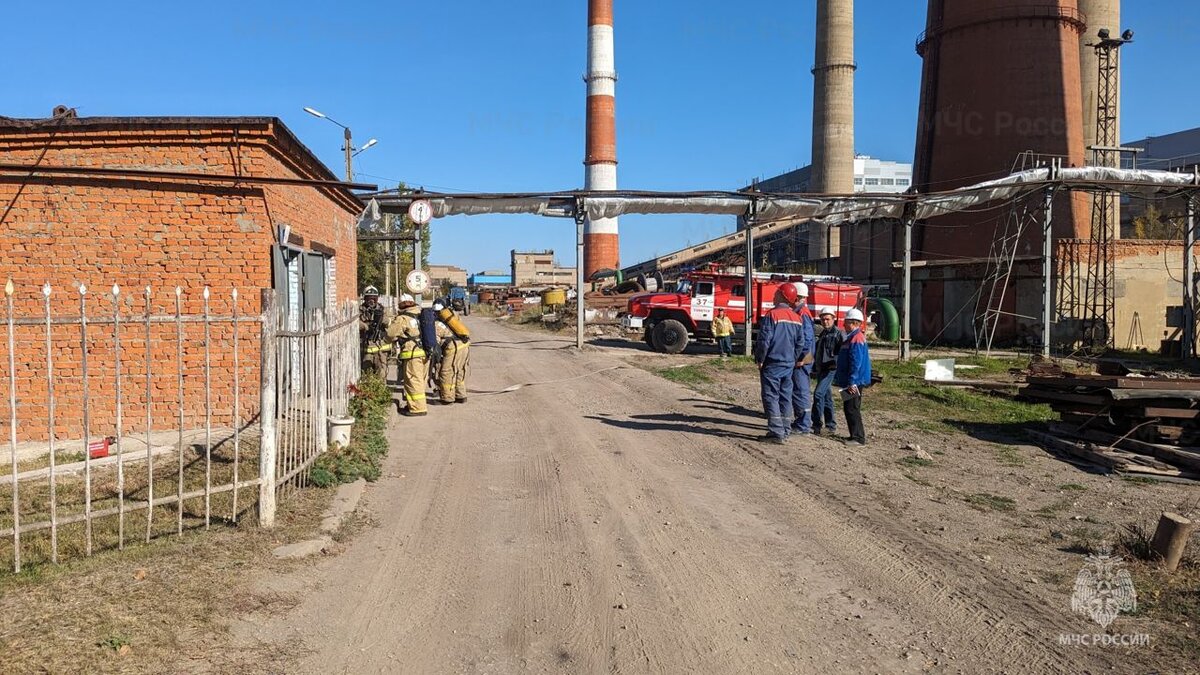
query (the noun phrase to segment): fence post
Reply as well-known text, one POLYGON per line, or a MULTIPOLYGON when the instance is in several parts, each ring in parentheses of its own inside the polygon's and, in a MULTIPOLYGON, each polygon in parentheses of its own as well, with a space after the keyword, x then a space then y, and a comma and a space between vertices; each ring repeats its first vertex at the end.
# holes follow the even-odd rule
POLYGON ((259 408, 260 426, 260 449, 259 470, 260 474, 259 523, 262 528, 273 528, 276 509, 276 461, 277 457, 276 410, 276 388, 275 384, 277 356, 276 350, 277 309, 275 291, 265 288, 262 292, 262 306, 260 352, 260 404, 259 408))
POLYGON ((328 317, 328 308, 323 308, 318 312, 317 321, 318 336, 317 341, 317 366, 316 371, 317 419, 313 426, 317 436, 316 440, 318 455, 325 453, 328 449, 328 423, 329 409, 328 400, 329 392, 327 391, 331 370, 330 350, 328 345, 329 335, 327 331, 328 317))

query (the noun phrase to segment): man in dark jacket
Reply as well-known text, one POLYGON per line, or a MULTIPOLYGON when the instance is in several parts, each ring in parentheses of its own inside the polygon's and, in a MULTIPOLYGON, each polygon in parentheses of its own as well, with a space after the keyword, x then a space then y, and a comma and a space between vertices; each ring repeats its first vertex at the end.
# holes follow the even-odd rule
POLYGON ((796 367, 799 355, 804 347, 801 333, 802 321, 792 308, 798 299, 797 290, 792 284, 783 284, 774 297, 775 307, 759 320, 758 329, 753 353, 760 370, 761 395, 768 422, 768 434, 760 440, 783 445, 789 435, 793 419, 792 396, 793 371, 796 367))
POLYGON ((806 301, 809 294, 808 286, 803 283, 795 283, 798 299, 794 306, 795 310, 801 321, 801 341, 797 356, 797 362, 793 372, 792 397, 792 406, 794 413, 792 432, 806 435, 812 433, 812 422, 810 416, 812 405, 811 377, 813 368, 814 342, 814 331, 813 318, 806 301))
POLYGON ((837 358, 837 366, 833 384, 840 389, 843 402, 843 408, 850 436, 845 444, 854 447, 865 445, 866 439, 861 410, 863 391, 871 385, 871 365, 868 347, 865 336, 862 331, 863 315, 860 310, 852 309, 845 313, 844 322, 847 333, 843 346, 837 358))
POLYGON ((813 370, 813 379, 817 382, 812 412, 812 429, 814 434, 821 434, 823 430, 828 435, 833 435, 836 430, 835 410, 832 386, 836 370, 837 358, 845 338, 844 334, 836 325, 836 311, 831 308, 822 308, 819 315, 821 327, 815 343, 813 370))

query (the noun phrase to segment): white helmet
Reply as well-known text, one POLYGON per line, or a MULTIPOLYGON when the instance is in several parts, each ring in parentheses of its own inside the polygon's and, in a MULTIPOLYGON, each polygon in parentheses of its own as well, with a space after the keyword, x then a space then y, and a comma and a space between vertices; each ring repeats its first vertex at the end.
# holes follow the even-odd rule
POLYGON ((819 309, 818 317, 822 317, 828 315, 834 317, 836 320, 836 310, 832 308, 828 307, 823 307, 819 309))
POLYGON ((862 312, 857 309, 850 309, 845 313, 844 320, 847 321, 855 321, 862 322, 864 317, 862 312))
POLYGON ((379 290, 374 286, 367 286, 363 293, 364 297, 369 296, 379 296, 379 290))
POLYGON ((410 294, 405 293, 400 296, 399 301, 402 302, 411 302, 415 303, 415 297, 410 294))
POLYGON ((434 303, 432 307, 434 311, 439 312, 443 310, 444 306, 440 303, 434 303))
POLYGON ((800 282, 794 282, 793 284, 797 291, 798 297, 803 298, 807 298, 809 295, 809 289, 806 283, 800 282))

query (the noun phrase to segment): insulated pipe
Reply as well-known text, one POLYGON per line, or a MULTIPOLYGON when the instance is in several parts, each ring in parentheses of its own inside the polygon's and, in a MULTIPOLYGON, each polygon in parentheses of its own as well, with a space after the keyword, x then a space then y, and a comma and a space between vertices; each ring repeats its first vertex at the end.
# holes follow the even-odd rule
MULTIPOLYGON (((616 79, 613 34, 613 0, 589 0, 588 66, 585 81, 587 85, 585 169, 585 190, 615 190, 617 186, 616 126, 615 119, 615 95, 616 79)), ((596 271, 604 269, 619 269, 619 243, 618 222, 616 218, 588 219, 585 223, 585 278, 589 280, 596 271)))
MULTIPOLYGON (((854 75, 856 68, 854 57, 854 0, 817 0, 817 13, 815 65, 812 70, 814 77, 814 106, 812 144, 812 181, 809 191, 821 194, 850 194, 854 192, 854 75)), ((811 224, 809 238, 809 260, 840 257, 840 230, 825 225, 811 224)), ((834 273, 831 265, 827 273, 834 273)))

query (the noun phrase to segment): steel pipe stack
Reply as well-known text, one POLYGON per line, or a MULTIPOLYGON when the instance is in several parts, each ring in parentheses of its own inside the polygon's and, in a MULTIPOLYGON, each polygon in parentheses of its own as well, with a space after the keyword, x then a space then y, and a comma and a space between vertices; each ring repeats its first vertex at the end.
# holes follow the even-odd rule
MULTIPOLYGON (((815 63, 812 71, 815 79, 813 128, 811 192, 827 194, 848 194, 854 192, 854 75, 856 68, 854 57, 854 0, 817 0, 816 50, 815 63)), ((840 230, 813 224, 809 239, 809 260, 840 257, 840 230)))
MULTIPOLYGON (((585 170, 585 190, 615 190, 617 186, 615 95, 616 80, 613 33, 613 0, 589 0, 588 68, 585 78, 587 93, 585 170)), ((585 251, 585 278, 589 279, 598 270, 619 269, 619 241, 618 220, 614 218, 586 220, 584 233, 585 251)))

